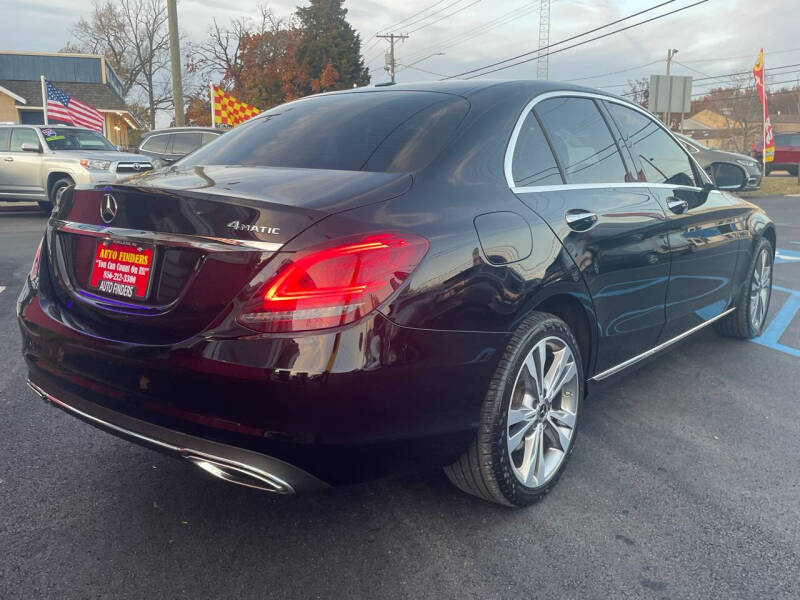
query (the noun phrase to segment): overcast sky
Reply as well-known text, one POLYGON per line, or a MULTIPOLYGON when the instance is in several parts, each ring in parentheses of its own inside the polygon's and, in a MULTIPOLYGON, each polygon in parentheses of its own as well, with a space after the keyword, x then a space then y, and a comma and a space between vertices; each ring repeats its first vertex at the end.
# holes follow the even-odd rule
MULTIPOLYGON (((568 80, 628 70, 624 72, 582 80, 582 84, 623 92, 628 79, 664 72, 667 47, 680 50, 674 65, 673 73, 703 77, 697 70, 710 76, 750 69, 760 46, 765 47, 767 68, 800 63, 800 11, 795 0, 709 0, 703 4, 616 35, 550 56, 549 79, 568 80)), ((440 0, 347 0, 349 21, 361 34, 374 83, 389 79, 383 69, 383 52, 389 44, 372 36, 406 18, 406 22, 393 30, 411 37, 397 47, 398 62, 404 65, 438 52, 445 52, 445 56, 434 56, 398 73, 398 81, 428 80, 465 71, 538 48, 539 0, 440 0), (482 33, 479 29, 502 19, 499 26, 482 33), (408 18, 427 7, 431 7, 417 17, 408 18)), ((69 26, 87 12, 89 1, 61 0, 4 0, 1 44, 10 50, 55 51, 69 41, 69 26)), ((663 2, 665 0, 551 0, 551 44, 663 2)), ((257 2, 240 0, 179 0, 179 27, 191 39, 202 39, 214 17, 221 23, 240 16, 257 16, 257 2)), ((697 0, 676 0, 641 16, 593 34, 598 35, 692 3, 697 0)), ((536 61, 490 75, 496 78, 535 78, 536 61)), ((301 0, 278 0, 264 3, 278 16, 289 16, 301 0)), ((798 79, 800 68, 794 66, 772 76, 773 83, 798 79)), ((695 84, 695 91, 706 89, 695 84)))

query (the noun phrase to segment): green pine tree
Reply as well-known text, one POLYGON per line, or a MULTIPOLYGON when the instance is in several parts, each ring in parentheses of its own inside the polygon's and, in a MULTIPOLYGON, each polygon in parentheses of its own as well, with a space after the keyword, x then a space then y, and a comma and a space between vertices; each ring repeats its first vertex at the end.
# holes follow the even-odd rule
POLYGON ((370 80, 369 71, 366 67, 361 56, 361 39, 346 19, 347 9, 343 8, 344 0, 310 0, 309 6, 298 7, 296 12, 302 33, 296 54, 296 59, 311 79, 325 81, 331 74, 330 64, 337 74, 336 83, 332 86, 323 85, 322 89, 345 89, 368 84, 370 80))

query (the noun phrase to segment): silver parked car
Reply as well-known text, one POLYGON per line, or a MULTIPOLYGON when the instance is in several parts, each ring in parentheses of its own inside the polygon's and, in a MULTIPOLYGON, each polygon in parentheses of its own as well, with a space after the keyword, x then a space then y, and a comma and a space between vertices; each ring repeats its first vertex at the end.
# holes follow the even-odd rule
POLYGON ((49 212, 67 187, 74 184, 103 184, 152 169, 151 159, 135 154, 122 152, 97 131, 71 126, 0 124, 0 199, 11 201, 37 201, 42 209, 49 212))
MULTIPOLYGON (((761 164, 749 156, 710 148, 698 141, 688 136, 679 133, 673 132, 682 144, 694 157, 718 185, 724 186, 726 182, 720 182, 716 165, 727 164, 737 167, 744 173, 744 185, 739 189, 743 191, 756 190, 760 188, 762 176, 761 164)), ((730 168, 726 170, 726 175, 731 172, 730 168)))

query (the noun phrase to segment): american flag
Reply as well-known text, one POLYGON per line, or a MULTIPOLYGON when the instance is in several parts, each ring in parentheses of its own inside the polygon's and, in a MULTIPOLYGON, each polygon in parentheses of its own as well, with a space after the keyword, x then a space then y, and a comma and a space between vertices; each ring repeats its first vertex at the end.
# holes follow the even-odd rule
POLYGON ((68 95, 45 79, 47 101, 46 105, 48 120, 56 120, 95 130, 102 133, 104 120, 104 115, 96 109, 68 95))

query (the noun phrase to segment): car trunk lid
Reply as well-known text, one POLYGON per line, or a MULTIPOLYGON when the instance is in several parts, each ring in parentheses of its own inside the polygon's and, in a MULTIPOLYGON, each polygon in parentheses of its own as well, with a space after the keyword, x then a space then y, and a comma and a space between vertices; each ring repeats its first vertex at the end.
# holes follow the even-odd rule
POLYGON ((333 213, 403 194, 411 184, 406 174, 272 168, 197 167, 183 171, 175 169, 100 188, 77 189, 64 195, 50 223, 48 236, 54 292, 70 325, 93 335, 138 343, 172 343, 199 333, 224 317, 226 307, 286 242, 308 227, 333 213))

